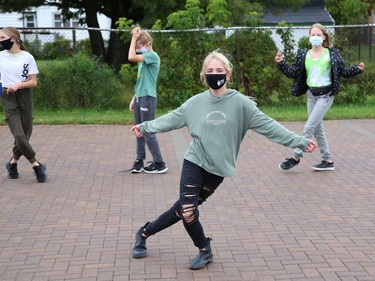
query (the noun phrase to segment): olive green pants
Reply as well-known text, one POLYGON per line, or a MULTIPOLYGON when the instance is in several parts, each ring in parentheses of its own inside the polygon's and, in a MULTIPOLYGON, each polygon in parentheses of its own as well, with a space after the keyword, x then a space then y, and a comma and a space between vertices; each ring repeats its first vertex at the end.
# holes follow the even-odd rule
POLYGON ((5 119, 11 132, 14 137, 13 156, 14 160, 18 160, 22 155, 26 157, 30 163, 36 162, 35 153, 32 147, 29 142, 32 133, 33 127, 33 118, 32 114, 33 110, 33 98, 31 89, 21 89, 11 94, 6 94, 6 88, 3 88, 2 94, 3 110, 5 115, 5 119))

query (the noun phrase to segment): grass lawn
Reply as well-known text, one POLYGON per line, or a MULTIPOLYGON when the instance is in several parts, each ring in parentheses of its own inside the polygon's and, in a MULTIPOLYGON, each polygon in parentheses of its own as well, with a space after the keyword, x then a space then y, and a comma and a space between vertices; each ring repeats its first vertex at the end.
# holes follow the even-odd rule
MULTIPOLYGON (((81 110, 63 111, 46 111, 34 110, 34 125, 43 124, 55 125, 72 124, 133 124, 133 112, 131 112, 127 109, 121 110, 111 110, 105 111, 87 110, 79 109, 81 110)), ((351 119, 375 119, 375 104, 351 105, 336 105, 334 104, 324 119, 326 120, 351 119)), ((263 112, 275 119, 279 121, 303 121, 307 120, 307 114, 306 105, 301 106, 268 107, 259 107, 263 112)), ((168 112, 168 109, 157 109, 157 115, 159 116, 168 112)), ((4 118, 0 122, 1 125, 5 125, 4 118)))

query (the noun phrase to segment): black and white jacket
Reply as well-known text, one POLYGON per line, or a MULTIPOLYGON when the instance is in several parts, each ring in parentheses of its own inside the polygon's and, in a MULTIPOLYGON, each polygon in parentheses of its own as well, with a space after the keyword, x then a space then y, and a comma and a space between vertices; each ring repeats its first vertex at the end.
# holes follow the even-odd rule
MULTIPOLYGON (((307 80, 307 74, 305 66, 305 60, 308 49, 299 49, 297 52, 297 56, 296 61, 293 65, 289 65, 285 60, 283 60, 277 64, 281 72, 288 77, 294 79, 294 81, 291 92, 292 96, 300 96, 306 93, 308 89, 307 80)), ((337 49, 328 48, 331 60, 332 90, 331 95, 334 95, 338 93, 340 89, 340 77, 349 78, 364 72, 356 66, 349 66, 345 65, 340 53, 337 49)))

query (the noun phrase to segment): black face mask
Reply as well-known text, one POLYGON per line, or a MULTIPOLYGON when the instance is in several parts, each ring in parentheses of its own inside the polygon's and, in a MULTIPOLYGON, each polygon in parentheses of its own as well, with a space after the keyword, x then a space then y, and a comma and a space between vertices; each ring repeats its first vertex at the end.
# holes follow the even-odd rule
POLYGON ((6 39, 2 41, 0 41, 0 43, 5 50, 10 50, 12 47, 14 43, 14 42, 11 41, 11 38, 7 38, 9 39, 6 39))
POLYGON ((221 88, 225 85, 226 81, 226 74, 206 74, 205 77, 207 85, 212 89, 217 90, 221 88))

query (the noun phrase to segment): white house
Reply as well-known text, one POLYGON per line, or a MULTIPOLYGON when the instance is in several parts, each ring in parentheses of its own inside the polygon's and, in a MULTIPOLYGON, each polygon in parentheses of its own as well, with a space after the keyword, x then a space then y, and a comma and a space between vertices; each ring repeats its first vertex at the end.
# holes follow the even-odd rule
MULTIPOLYGON (((76 27, 87 27, 84 25, 80 25, 78 19, 65 19, 57 7, 51 6, 41 6, 39 7, 31 8, 21 13, 14 12, 10 13, 0 13, 0 28, 8 26, 13 26, 17 28, 28 28, 32 29, 34 28, 48 30, 52 28, 66 28, 66 31, 62 30, 59 30, 58 34, 70 40, 73 34, 68 29, 76 27)), ((99 27, 102 29, 111 29, 111 19, 102 14, 98 13, 97 18, 98 16, 99 27)), ((88 31, 77 31, 77 40, 80 40, 88 38, 88 31)), ((49 40, 47 36, 38 36, 38 38, 45 42, 48 41, 53 40, 53 36, 49 40)), ((109 32, 103 32, 104 39, 109 39, 109 32)), ((50 30, 50 32, 55 34, 58 32, 50 30)), ((26 37, 26 34, 22 35, 26 37)))

